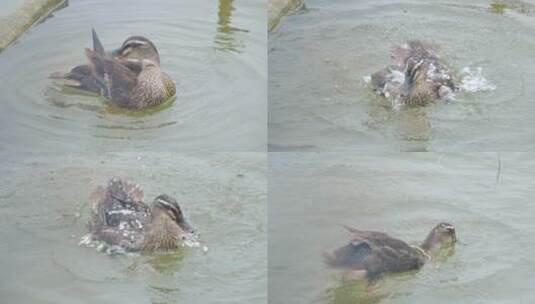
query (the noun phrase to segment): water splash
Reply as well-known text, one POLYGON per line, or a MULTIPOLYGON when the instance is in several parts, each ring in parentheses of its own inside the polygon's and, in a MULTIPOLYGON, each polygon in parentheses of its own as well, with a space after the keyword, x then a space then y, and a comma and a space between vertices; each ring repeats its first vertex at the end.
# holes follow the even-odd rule
POLYGON ((198 235, 194 234, 191 235, 183 239, 182 245, 183 247, 198 248, 202 248, 202 249, 205 254, 208 250, 208 248, 206 245, 202 245, 198 235))
POLYGON ((102 241, 101 241, 94 239, 93 235, 92 234, 88 234, 83 236, 82 235, 80 242, 77 244, 80 246, 85 246, 90 248, 94 248, 99 252, 104 252, 109 255, 121 254, 123 255, 128 253, 124 248, 120 246, 114 245, 111 246, 102 241))
MULTIPOLYGON (((111 246, 104 242, 94 238, 93 234, 89 233, 81 237, 81 238, 78 244, 80 246, 85 246, 90 248, 94 248, 99 252, 104 252, 109 255, 122 254, 132 254, 126 251, 126 249, 120 246, 115 245, 111 245, 111 246)), ((197 235, 192 235, 183 239, 182 247, 195 248, 201 248, 204 253, 208 252, 208 247, 202 244, 197 235)))
POLYGON ((461 82, 459 88, 464 91, 472 93, 484 91, 491 91, 496 89, 496 86, 492 84, 483 76, 481 67, 477 67, 475 71, 473 71, 468 67, 466 67, 461 70, 461 82))

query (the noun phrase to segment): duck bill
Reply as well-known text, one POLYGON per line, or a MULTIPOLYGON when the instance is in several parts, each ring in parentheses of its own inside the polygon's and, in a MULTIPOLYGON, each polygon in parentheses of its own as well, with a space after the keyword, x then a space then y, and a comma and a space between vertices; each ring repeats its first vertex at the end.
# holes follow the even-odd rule
POLYGON ((195 235, 195 230, 194 228, 189 221, 185 220, 183 220, 179 225, 182 229, 185 232, 192 235, 195 235))

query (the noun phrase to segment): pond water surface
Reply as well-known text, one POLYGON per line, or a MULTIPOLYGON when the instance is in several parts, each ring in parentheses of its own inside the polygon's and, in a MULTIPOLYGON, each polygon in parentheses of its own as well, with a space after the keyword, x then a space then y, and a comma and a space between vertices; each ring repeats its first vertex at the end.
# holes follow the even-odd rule
POLYGON ((533 151, 535 134, 535 103, 533 99, 535 90, 535 65, 533 33, 535 29, 535 5, 520 1, 499 1, 506 4, 502 10, 491 1, 473 1, 445 0, 435 1, 413 0, 408 1, 376 0, 353 1, 347 0, 309 0, 306 10, 284 18, 279 26, 269 36, 269 151, 341 151, 350 150, 373 151, 533 151), (442 58, 454 72, 459 83, 466 68, 475 74, 481 68, 480 80, 489 82, 474 93, 466 89, 457 93, 456 101, 451 103, 436 103, 423 108, 409 108, 393 111, 389 102, 375 95, 362 79, 391 63, 390 52, 393 47, 412 39, 422 40, 435 46, 442 58))
POLYGON ((533 183, 535 176, 535 154, 511 154, 479 153, 464 155, 428 153, 408 153, 367 156, 338 153, 303 154, 293 153, 271 153, 269 159, 268 216, 269 296, 271 304, 288 303, 411 303, 530 303, 535 301, 534 283, 535 259, 533 255, 535 226, 533 219, 535 194, 533 183), (453 257, 428 263, 419 272, 387 277, 371 288, 366 288, 361 282, 347 281, 342 273, 328 269, 323 262, 322 254, 347 244, 350 235, 339 225, 344 224, 360 229, 381 231, 417 245, 437 223, 445 220, 456 226, 458 241, 453 257))

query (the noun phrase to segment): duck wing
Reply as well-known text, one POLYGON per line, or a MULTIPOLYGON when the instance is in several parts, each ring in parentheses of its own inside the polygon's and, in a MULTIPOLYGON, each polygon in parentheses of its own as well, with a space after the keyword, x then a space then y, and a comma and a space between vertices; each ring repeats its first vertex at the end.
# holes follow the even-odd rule
POLYGON ((384 273, 393 272, 400 272, 418 269, 426 262, 425 257, 420 250, 409 245, 404 241, 391 237, 384 233, 376 232, 366 232, 365 236, 361 235, 357 235, 355 239, 359 240, 364 237, 371 249, 370 253, 365 262, 365 267, 369 277, 375 277, 384 273))
MULTIPOLYGON (((79 65, 74 67, 69 73, 59 72, 55 72, 50 74, 49 78, 63 81, 64 85, 96 93, 100 93, 103 91, 107 90, 105 84, 102 80, 104 73, 103 69, 90 63, 90 64, 79 65)), ((98 54, 104 55, 104 49, 95 30, 92 30, 93 46, 93 51, 98 54)))
POLYGON ((90 230, 95 238, 108 244, 122 247, 127 250, 138 250, 141 246, 143 242, 143 236, 151 216, 150 208, 142 202, 143 192, 137 184, 118 178, 112 178, 105 187, 99 187, 93 196, 99 199, 93 209, 93 217, 89 225, 90 230))
POLYGON ((384 273, 391 272, 401 272, 420 268, 425 262, 425 258, 421 252, 417 249, 400 240, 381 232, 359 230, 348 226, 344 226, 351 234, 351 240, 348 244, 325 256, 327 264, 336 268, 347 268, 355 270, 365 270, 367 274, 368 278, 372 279, 384 273))
POLYGON ((92 30, 93 48, 94 51, 101 55, 104 55, 105 53, 104 47, 103 46, 99 39, 97 34, 94 28, 92 30))
POLYGON ((100 55, 96 52, 86 48, 86 54, 90 62, 94 65, 96 69, 103 69, 104 73, 104 78, 106 81, 109 91, 105 92, 105 96, 121 105, 128 105, 131 93, 137 84, 137 74, 126 66, 120 61, 114 58, 100 55))
POLYGON ((74 67, 71 71, 66 73, 62 72, 55 72, 50 74, 49 78, 61 81, 62 85, 100 94, 105 87, 101 81, 99 81, 92 66, 88 65, 81 65, 74 67))
POLYGON ((416 61, 426 58, 433 59, 438 59, 437 55, 433 53, 430 46, 420 41, 415 40, 411 40, 400 46, 394 47, 391 53, 391 57, 395 66, 404 70, 407 60, 411 58, 416 61))
POLYGON ((110 180, 105 188, 101 188, 98 192, 98 200, 93 208, 93 219, 90 225, 90 229, 99 231, 106 228, 115 228, 137 230, 142 230, 150 218, 151 214, 150 208, 142 201, 143 197, 143 192, 138 185, 119 178, 114 178, 110 180))
POLYGON ((324 258, 327 265, 334 268, 347 268, 355 270, 366 270, 366 260, 370 258, 370 254, 372 253, 372 247, 369 243, 365 241, 355 240, 344 246, 336 250, 332 253, 328 253, 324 254, 324 258))
POLYGON ((350 231, 353 240, 367 241, 371 241, 390 238, 387 234, 381 232, 371 231, 360 230, 349 226, 343 225, 341 226, 346 229, 349 233, 350 231))
POLYGON ((378 93, 386 97, 396 96, 400 95, 402 86, 405 81, 405 72, 398 67, 394 65, 383 68, 371 75, 371 80, 370 84, 376 91, 378 93))
MULTIPOLYGON (((91 60, 89 64, 79 65, 75 67, 69 72, 55 72, 50 74, 49 78, 61 81, 62 85, 104 95, 109 97, 109 92, 107 84, 104 78, 105 75, 104 64, 95 64, 91 60)), ((113 54, 106 54, 103 46, 95 30, 93 28, 92 32, 93 48, 93 52, 103 57, 108 56, 113 57, 113 54)), ((130 62, 126 60, 119 61, 127 68, 137 75, 141 72, 142 66, 140 62, 130 62)))

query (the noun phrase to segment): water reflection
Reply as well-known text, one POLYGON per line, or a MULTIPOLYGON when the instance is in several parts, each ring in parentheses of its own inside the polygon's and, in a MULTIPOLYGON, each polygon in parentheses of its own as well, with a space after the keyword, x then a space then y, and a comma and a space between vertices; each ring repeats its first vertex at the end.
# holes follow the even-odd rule
POLYGON ((535 5, 531 4, 531 3, 519 0, 493 0, 489 6, 489 10, 494 13, 500 14, 504 14, 507 8, 509 9, 525 15, 532 16, 535 14, 535 5))
POLYGON ((132 264, 128 266, 128 273, 131 275, 137 272, 142 272, 147 270, 154 271, 160 274, 171 275, 177 272, 181 268, 182 264, 187 252, 186 248, 182 248, 177 250, 168 252, 158 253, 151 253, 134 260, 132 264))
POLYGON ((399 111, 392 111, 390 106, 383 101, 370 110, 370 115, 365 124, 370 128, 380 131, 385 129, 385 137, 391 134, 401 140, 398 148, 404 151, 417 152, 425 152, 431 149, 429 142, 431 138, 431 134, 432 127, 425 107, 408 107, 404 108, 399 111))
POLYGON ((242 29, 232 25, 232 14, 235 9, 233 5, 234 0, 219 0, 218 17, 218 27, 217 32, 215 38, 215 50, 228 51, 240 53, 242 48, 244 47, 243 41, 240 40, 237 33, 248 33, 249 31, 245 29, 242 29))
POLYGON ((69 0, 65 0, 57 6, 47 15, 42 19, 37 21, 36 25, 37 24, 40 24, 45 22, 47 20, 54 17, 54 13, 69 6, 69 0))
POLYGON ((7 3, 2 3, 2 11, 0 11, 0 53, 11 44, 15 42, 19 36, 26 31, 19 32, 19 29, 23 28, 27 28, 27 23, 33 26, 43 23, 54 16, 55 12, 60 10, 69 6, 69 1, 65 0, 55 6, 48 5, 48 8, 41 8, 41 10, 50 10, 44 17, 41 12, 36 11, 36 4, 32 1, 7 1, 7 3))
POLYGON ((375 304, 379 303, 386 296, 381 294, 373 287, 368 286, 364 281, 350 280, 342 280, 341 285, 331 289, 328 292, 330 300, 329 302, 333 304, 349 304, 354 303, 371 304, 375 304))

